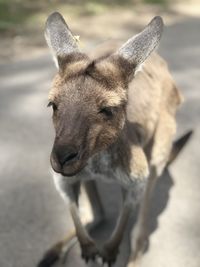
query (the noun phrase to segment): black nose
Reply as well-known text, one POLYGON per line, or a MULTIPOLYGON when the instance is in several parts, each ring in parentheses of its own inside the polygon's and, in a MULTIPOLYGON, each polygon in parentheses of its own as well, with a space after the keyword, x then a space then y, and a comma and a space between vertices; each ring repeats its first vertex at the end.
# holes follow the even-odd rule
POLYGON ((62 166, 69 163, 69 164, 78 159, 79 152, 77 148, 74 146, 69 146, 63 145, 65 146, 58 146, 54 147, 54 152, 57 159, 61 166, 62 166))

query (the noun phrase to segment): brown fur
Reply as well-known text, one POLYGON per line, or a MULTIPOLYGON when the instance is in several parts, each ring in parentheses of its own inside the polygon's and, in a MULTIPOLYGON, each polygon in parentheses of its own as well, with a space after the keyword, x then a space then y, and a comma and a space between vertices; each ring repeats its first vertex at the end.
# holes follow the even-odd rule
MULTIPOLYGON (((54 80, 52 89, 49 95, 49 100, 57 104, 58 108, 53 117, 58 139, 65 143, 81 139, 86 141, 87 147, 87 154, 84 160, 114 143, 119 134, 123 140, 124 135, 126 140, 120 142, 122 146, 115 149, 122 151, 123 155, 118 157, 120 161, 122 157, 127 160, 125 172, 132 172, 137 176, 148 175, 147 165, 151 163, 164 166, 168 159, 172 141, 176 128, 174 116, 178 105, 182 102, 182 98, 173 81, 168 71, 166 64, 158 55, 154 54, 145 62, 142 71, 138 72, 128 88, 127 75, 130 71, 130 65, 125 61, 120 58, 114 57, 109 57, 91 60, 82 53, 71 55, 62 59, 62 67, 54 80), (116 107, 117 111, 114 116, 111 122, 97 116, 99 110, 104 107, 116 107), (69 133, 73 130, 74 137, 67 141, 67 136, 64 132, 67 125, 69 133), (145 156, 144 152, 153 138, 152 152, 145 156), (121 131, 125 121, 125 116, 127 116, 126 126, 124 128, 125 136, 121 131), (68 121, 63 126, 63 115, 68 121), (137 148, 131 148, 131 144, 137 145, 137 148), (125 107, 128 98, 128 103, 125 114, 125 107), (65 116, 70 113, 69 119, 65 116), (84 132, 87 126, 89 130, 84 132), (87 125, 86 120, 91 125, 87 125), (159 135, 164 135, 161 139, 159 135), (160 144, 162 139, 164 144, 160 144), (59 120, 62 122, 60 127, 59 120), (78 129, 77 135, 75 130, 78 129), (165 140, 169 137, 169 141, 165 140), (146 157, 148 157, 148 164, 146 157)), ((82 168, 85 163, 77 167, 82 168)))
POLYGON ((138 201, 142 202, 138 220, 139 228, 136 243, 141 238, 146 216, 149 196, 157 178, 168 163, 173 140, 176 130, 175 114, 182 98, 169 73, 166 63, 155 53, 151 54, 159 42, 162 32, 163 23, 161 18, 157 17, 152 20, 142 33, 132 38, 115 52, 113 45, 97 52, 91 56, 79 52, 71 33, 60 13, 55 13, 49 16, 46 26, 46 38, 49 45, 54 51, 58 62, 59 70, 54 79, 49 97, 50 103, 53 107, 53 120, 56 134, 51 156, 51 164, 55 172, 63 175, 57 177, 56 183, 60 190, 64 192, 71 200, 70 208, 76 229, 78 238, 82 248, 83 257, 87 260, 98 254, 110 264, 116 259, 116 251, 122 239, 130 211, 130 204, 134 205, 138 201), (120 183, 127 193, 125 204, 113 235, 105 245, 102 251, 98 251, 95 244, 81 223, 76 206, 77 197, 70 185, 88 178, 99 179, 103 178, 120 183), (138 67, 146 59, 142 69, 138 71, 138 67), (142 201, 143 194, 146 189, 143 203, 142 201))

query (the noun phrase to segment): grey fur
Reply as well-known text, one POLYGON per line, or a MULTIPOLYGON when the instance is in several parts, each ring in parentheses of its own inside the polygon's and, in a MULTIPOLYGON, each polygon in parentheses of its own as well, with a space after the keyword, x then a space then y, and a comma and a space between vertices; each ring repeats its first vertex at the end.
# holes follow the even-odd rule
POLYGON ((79 50, 76 41, 71 32, 63 17, 62 17, 60 13, 56 12, 55 12, 50 15, 49 16, 46 22, 45 29, 45 37, 48 45, 52 51, 54 55, 54 56, 58 57, 59 56, 63 56, 73 52, 78 52, 79 50))
POLYGON ((145 28, 142 32, 131 38, 117 51, 117 54, 128 60, 130 63, 137 66, 143 63, 151 53, 155 50, 159 43, 162 35, 163 29, 163 21, 161 17, 157 16, 158 17, 154 17, 151 21, 145 28))
MULTIPOLYGON (((88 57, 77 62, 76 52, 72 57, 77 64, 71 64, 71 68, 66 64, 56 77, 50 94, 51 101, 57 101, 61 107, 58 111, 58 115, 54 117, 56 121, 56 136, 51 158, 52 167, 57 173, 53 174, 56 187, 64 199, 68 201, 83 256, 86 260, 93 259, 98 255, 110 265, 117 258, 117 252, 125 231, 131 209, 139 203, 139 209, 137 234, 134 238, 136 246, 133 247, 133 255, 139 255, 142 251, 145 239, 145 224, 147 220, 148 207, 151 194, 158 176, 158 170, 163 169, 167 164, 176 127, 175 116, 176 110, 181 101, 181 96, 173 81, 163 60, 155 53, 146 63, 140 76, 136 75, 129 87, 127 104, 125 94, 128 86, 127 81, 131 73, 146 60, 158 45, 162 35, 163 23, 161 17, 155 17, 142 32, 129 40, 112 56, 91 62, 88 57), (89 179, 118 183, 121 187, 124 199, 122 211, 112 235, 108 241, 98 250, 95 243, 87 232, 78 215, 77 201, 74 186, 80 182, 84 182, 89 179), (124 101, 126 106, 118 110, 111 120, 99 117, 101 103, 100 99, 102 94, 102 101, 111 96, 106 92, 114 90, 117 96, 124 101), (80 151, 83 156, 77 157, 78 153, 70 153, 74 160, 71 164, 65 160, 72 142, 80 151), (127 120, 123 130, 122 127, 125 117, 127 120), (86 125, 86 118, 90 122, 86 125)), ((46 38, 49 45, 57 57, 78 51, 77 44, 63 18, 59 13, 54 13, 48 17, 46 25, 46 38)), ((102 210, 101 202, 91 198, 90 202, 93 207, 98 205, 97 211, 102 210)))

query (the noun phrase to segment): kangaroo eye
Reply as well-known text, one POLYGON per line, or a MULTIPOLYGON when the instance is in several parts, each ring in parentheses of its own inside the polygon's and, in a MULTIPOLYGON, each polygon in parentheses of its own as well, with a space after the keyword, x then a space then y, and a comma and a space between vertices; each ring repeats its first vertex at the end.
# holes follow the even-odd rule
POLYGON ((110 107, 105 107, 103 108, 98 112, 106 116, 107 117, 111 118, 113 115, 113 109, 110 107))
POLYGON ((52 106, 53 110, 56 111, 57 109, 57 105, 53 102, 49 102, 47 106, 48 107, 52 106))

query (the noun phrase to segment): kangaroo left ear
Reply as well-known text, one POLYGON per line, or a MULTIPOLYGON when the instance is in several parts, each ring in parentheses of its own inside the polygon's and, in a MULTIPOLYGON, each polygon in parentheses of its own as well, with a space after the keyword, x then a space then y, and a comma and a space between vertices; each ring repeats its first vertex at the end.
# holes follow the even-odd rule
POLYGON ((45 36, 47 43, 53 54, 53 57, 55 61, 57 67, 59 67, 59 61, 58 63, 59 58, 65 57, 67 55, 71 53, 72 53, 80 52, 75 39, 64 19, 60 13, 57 12, 53 12, 48 18, 46 22, 45 29, 45 36))
POLYGON ((156 15, 151 21, 144 29, 143 31, 130 39, 122 46, 118 49, 118 51, 113 55, 115 56, 119 56, 125 60, 133 70, 133 72, 144 62, 157 47, 159 44, 162 35, 163 29, 163 21, 161 17, 157 16, 156 15))

